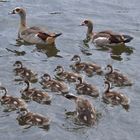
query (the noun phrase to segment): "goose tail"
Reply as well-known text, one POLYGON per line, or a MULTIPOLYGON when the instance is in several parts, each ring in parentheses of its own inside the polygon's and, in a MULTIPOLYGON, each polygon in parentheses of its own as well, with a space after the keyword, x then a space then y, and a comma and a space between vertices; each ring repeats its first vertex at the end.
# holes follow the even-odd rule
POLYGON ((61 35, 62 35, 62 33, 58 33, 53 36, 55 38, 61 35))

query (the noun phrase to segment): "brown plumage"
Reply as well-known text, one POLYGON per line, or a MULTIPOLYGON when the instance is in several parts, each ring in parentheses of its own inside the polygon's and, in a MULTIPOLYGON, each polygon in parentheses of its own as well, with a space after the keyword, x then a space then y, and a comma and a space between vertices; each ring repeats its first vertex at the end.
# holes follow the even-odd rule
POLYGON ((65 97, 69 99, 73 99, 75 101, 76 107, 76 112, 75 116, 77 120, 81 123, 83 123, 87 125, 91 125, 95 124, 96 120, 97 120, 96 111, 94 107, 92 105, 88 100, 83 98, 80 96, 76 96, 72 94, 66 94, 65 97))
POLYGON ((36 82, 37 80, 37 74, 23 66, 22 62, 20 61, 16 61, 13 66, 14 66, 14 71, 16 75, 21 77, 22 79, 26 79, 30 81, 31 82, 36 82))
POLYGON ((25 108, 21 108, 18 113, 19 113, 19 114, 17 118, 17 119, 19 123, 19 124, 32 126, 33 124, 33 126, 48 127, 50 124, 50 120, 51 122, 50 118, 43 116, 43 115, 31 112, 30 112, 26 109, 25 108))
POLYGON ((35 101, 42 104, 50 104, 51 102, 51 96, 49 96, 47 92, 44 92, 35 88, 30 88, 30 86, 29 81, 25 80, 24 82, 26 83, 26 87, 22 90, 21 91, 22 96, 24 99, 31 100, 35 101))
POLYGON ((122 43, 127 43, 129 42, 134 38, 128 35, 120 34, 119 34, 112 31, 107 30, 105 31, 97 32, 93 32, 93 24, 91 20, 84 20, 81 25, 83 26, 87 26, 88 30, 87 28, 86 40, 88 41, 92 40, 93 43, 98 46, 113 45, 114 43, 114 45, 122 43))
POLYGON ((75 88, 78 94, 88 95, 94 97, 98 97, 99 95, 99 91, 96 86, 92 85, 88 83, 84 82, 83 81, 81 77, 78 78, 78 83, 76 84, 76 88, 75 88))
POLYGON ((80 75, 76 73, 70 72, 65 71, 63 67, 59 65, 55 68, 54 72, 55 70, 56 72, 56 73, 55 77, 59 80, 71 82, 76 82, 77 78, 82 76, 80 76, 80 75))
POLYGON ((113 105, 122 105, 123 108, 127 110, 129 109, 129 100, 123 93, 116 91, 110 91, 110 83, 107 81, 105 81, 105 89, 103 94, 103 98, 104 102, 109 103, 113 105))
POLYGON ((46 73, 47 74, 45 74, 40 78, 42 79, 40 83, 41 84, 44 86, 42 87, 51 90, 49 91, 56 92, 60 92, 64 94, 69 92, 68 86, 63 82, 58 81, 53 79, 51 79, 50 75, 46 73))
POLYGON ((72 59, 70 60, 75 62, 74 63, 74 64, 71 65, 71 67, 74 71, 78 72, 83 71, 85 72, 87 76, 93 76, 95 74, 102 74, 101 66, 97 65, 99 64, 85 62, 81 62, 81 59, 79 55, 74 55, 72 59))
POLYGON ((22 107, 26 108, 28 106, 26 104, 22 99, 8 95, 7 96, 7 91, 5 87, 0 86, 0 93, 1 91, 4 95, 1 96, 0 94, 0 100, 1 104, 5 107, 5 110, 10 111, 16 110, 20 108, 24 108, 22 107))
POLYGON ((45 33, 47 32, 38 27, 28 27, 26 23, 26 13, 25 9, 24 9, 20 7, 16 7, 16 8, 12 10, 11 14, 18 14, 20 17, 20 24, 18 34, 18 38, 24 40, 26 42, 33 44, 54 44, 55 42, 56 37, 60 36, 63 33, 45 33))
POLYGON ((104 71, 106 80, 111 82, 113 84, 117 86, 131 86, 133 84, 131 80, 125 75, 116 70, 113 70, 113 67, 111 65, 107 65, 104 71))

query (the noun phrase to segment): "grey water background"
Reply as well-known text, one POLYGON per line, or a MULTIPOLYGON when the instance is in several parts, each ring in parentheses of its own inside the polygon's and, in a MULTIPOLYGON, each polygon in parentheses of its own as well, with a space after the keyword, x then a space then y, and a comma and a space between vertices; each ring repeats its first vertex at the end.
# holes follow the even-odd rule
MULTIPOLYGON (((22 126, 20 126, 16 120, 17 112, 3 112, 2 106, 0 106, 0 140, 39 140, 37 139, 46 140, 93 140, 139 140, 140 138, 140 90, 140 71, 140 22, 140 14, 139 10, 140 4, 139 0, 91 0, 87 0, 83 1, 79 0, 10 0, 6 2, 0 2, 0 81, 3 86, 7 87, 10 95, 20 97, 20 91, 23 85, 13 80, 15 79, 13 71, 13 65, 16 60, 20 60, 27 67, 38 73, 39 76, 46 72, 53 76, 53 71, 57 64, 64 65, 65 69, 70 71, 69 65, 71 64, 70 60, 74 54, 79 54, 83 61, 96 62, 104 67, 108 64, 112 64, 116 68, 127 74, 133 80, 134 84, 132 87, 114 88, 123 92, 131 99, 130 106, 130 110, 127 112, 120 107, 112 107, 101 102, 101 98, 95 99, 86 96, 93 104, 98 111, 102 114, 101 117, 95 125, 91 127, 76 125, 71 118, 69 118, 65 115, 66 111, 73 111, 75 107, 74 103, 61 96, 50 93, 53 97, 51 105, 43 105, 33 102, 28 103, 29 110, 35 112, 48 116, 53 120, 48 131, 37 127, 33 127, 26 129, 22 126), (64 34, 56 40, 56 46, 48 49, 43 49, 34 45, 21 45, 16 42, 19 18, 18 15, 7 15, 10 10, 18 6, 24 7, 27 11, 27 22, 30 26, 34 25, 43 27, 48 29, 50 31, 61 32, 64 34), (112 51, 98 49, 90 42, 88 47, 82 42, 85 37, 86 28, 77 26, 85 19, 91 19, 94 23, 94 30, 99 31, 109 29, 128 34, 135 38, 129 43, 125 49, 115 49, 112 51)), ((98 86, 100 90, 100 98, 103 90, 103 76, 96 76, 89 78, 85 76, 85 80, 98 86)), ((40 89, 42 88, 37 82, 31 85, 40 89)), ((70 92, 75 93, 74 87, 70 85, 70 92)))

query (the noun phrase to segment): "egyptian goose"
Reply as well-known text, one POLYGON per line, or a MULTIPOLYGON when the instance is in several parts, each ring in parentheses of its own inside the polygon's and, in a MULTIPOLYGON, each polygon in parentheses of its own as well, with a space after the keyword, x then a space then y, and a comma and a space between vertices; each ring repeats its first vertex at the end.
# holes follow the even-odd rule
POLYGON ((20 125, 26 125, 33 126, 37 126, 45 128, 49 128, 47 127, 49 126, 51 121, 50 118, 47 117, 37 113, 29 112, 26 108, 23 108, 19 109, 17 113, 19 113, 17 117, 17 119, 20 125))
POLYGON ((105 75, 106 80, 110 82, 116 86, 131 86, 133 84, 131 80, 125 75, 120 72, 121 71, 113 70, 113 67, 111 65, 107 65, 103 71, 103 72, 105 75))
POLYGON ((26 108, 27 106, 25 102, 23 102, 25 101, 19 98, 8 95, 7 94, 7 89, 5 87, 1 86, 0 87, 0 101, 3 106, 4 106, 6 111, 12 111, 16 110, 20 108, 24 108, 22 107, 26 108))
POLYGON ((127 96, 126 96, 122 93, 118 91, 110 91, 110 89, 111 87, 109 82, 107 81, 105 81, 104 86, 104 92, 102 97, 104 102, 109 104, 116 105, 121 105, 124 109, 128 110, 129 108, 129 102, 130 102, 127 96))
POLYGON ((13 64, 14 68, 14 71, 16 76, 20 76, 22 79, 26 79, 32 82, 36 82, 37 80, 37 73, 35 73, 29 69, 23 66, 22 62, 21 61, 17 61, 13 64))
POLYGON ((86 82, 85 83, 81 77, 78 77, 77 79, 76 88, 75 88, 78 94, 87 95, 94 97, 98 97, 99 96, 99 92, 98 88, 94 85, 92 85, 86 82))
POLYGON ((55 70, 56 74, 55 77, 59 80, 71 82, 76 82, 77 78, 80 77, 82 77, 78 74, 73 72, 69 72, 65 71, 63 67, 60 65, 59 65, 55 68, 54 72, 55 70))
POLYGON ((28 27, 26 23, 26 13, 25 9, 24 9, 20 7, 16 7, 16 8, 12 10, 11 14, 18 14, 20 17, 20 22, 18 34, 18 37, 26 42, 33 44, 54 44, 56 37, 60 36, 63 33, 57 33, 59 34, 53 33, 47 33, 40 28, 35 26, 33 27, 28 27))
POLYGON ((81 59, 79 55, 74 55, 71 60, 72 61, 75 63, 69 66, 73 69, 73 70, 77 72, 84 71, 85 72, 87 76, 93 76, 95 74, 101 74, 102 72, 101 66, 97 65, 99 64, 86 62, 81 62, 81 59))
POLYGON ((76 96, 72 94, 66 94, 65 96, 67 99, 74 100, 76 105, 75 117, 78 122, 81 123, 85 124, 86 125, 91 125, 95 124, 95 123, 97 119, 97 114, 95 109, 89 101, 90 100, 85 99, 81 96, 76 96))
POLYGON ((23 89, 20 91, 22 95, 22 98, 29 100, 32 100, 38 103, 43 104, 50 104, 51 103, 51 99, 52 97, 46 92, 44 92, 38 89, 34 88, 30 88, 30 84, 28 80, 26 80, 24 81, 25 85, 24 89, 23 89))
POLYGON ((93 32, 93 22, 90 20, 86 20, 82 22, 81 26, 87 26, 88 29, 87 30, 86 37, 87 41, 93 40, 91 41, 97 46, 115 45, 118 44, 127 43, 129 42, 134 38, 128 35, 120 34, 119 34, 108 30, 99 32, 93 32))
POLYGON ((41 77, 42 81, 41 79, 40 83, 43 87, 44 88, 49 90, 53 92, 59 92, 63 94, 65 94, 69 92, 69 88, 68 88, 67 84, 66 84, 63 82, 61 82, 57 80, 52 79, 50 75, 46 73, 41 77))

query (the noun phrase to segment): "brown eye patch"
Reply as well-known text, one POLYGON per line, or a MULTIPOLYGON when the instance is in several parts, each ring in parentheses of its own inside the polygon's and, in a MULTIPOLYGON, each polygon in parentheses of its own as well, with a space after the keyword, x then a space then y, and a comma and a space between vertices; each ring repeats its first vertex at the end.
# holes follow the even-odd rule
POLYGON ((85 20, 84 23, 87 24, 88 24, 88 20, 85 20))
POLYGON ((21 10, 18 8, 17 7, 16 12, 19 12, 21 10))

